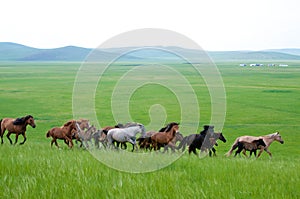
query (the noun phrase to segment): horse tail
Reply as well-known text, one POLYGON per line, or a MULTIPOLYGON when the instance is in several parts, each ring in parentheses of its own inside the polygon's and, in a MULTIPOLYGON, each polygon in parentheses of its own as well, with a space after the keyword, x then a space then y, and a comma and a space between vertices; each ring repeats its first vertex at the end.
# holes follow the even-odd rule
POLYGON ((50 131, 51 130, 49 130, 46 135, 47 139, 48 138, 51 136, 50 133, 51 135, 50 131))
POLYGON ((238 138, 236 138, 235 142, 233 144, 230 149, 225 155, 228 157, 232 154, 233 150, 234 150, 238 147, 238 143, 240 138, 239 136, 238 138))

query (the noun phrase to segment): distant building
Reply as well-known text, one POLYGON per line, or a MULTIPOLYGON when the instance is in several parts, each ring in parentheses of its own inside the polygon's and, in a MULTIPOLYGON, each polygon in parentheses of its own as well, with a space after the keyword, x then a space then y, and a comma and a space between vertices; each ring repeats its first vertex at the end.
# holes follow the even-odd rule
POLYGON ((240 66, 244 67, 248 65, 246 64, 239 64, 239 66, 240 66))
POLYGON ((268 64, 268 66, 275 66, 275 64, 268 64))
POLYGON ((250 66, 264 66, 264 64, 256 63, 252 63, 254 64, 250 64, 250 66))
POLYGON ((289 65, 285 64, 279 64, 280 67, 287 67, 289 65))

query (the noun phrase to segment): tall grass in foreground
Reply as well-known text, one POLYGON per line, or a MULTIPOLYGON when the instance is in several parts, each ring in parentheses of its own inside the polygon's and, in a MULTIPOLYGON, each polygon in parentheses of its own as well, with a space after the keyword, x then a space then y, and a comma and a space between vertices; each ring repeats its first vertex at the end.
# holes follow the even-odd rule
MULTIPOLYGON (((227 106, 225 125, 222 131, 228 142, 219 144, 217 148, 217 157, 201 159, 195 156, 186 154, 169 166, 154 172, 139 174, 134 174, 117 171, 106 166, 97 160, 87 151, 74 147, 71 151, 62 141, 58 141, 62 149, 50 148, 50 140, 45 137, 47 130, 54 126, 60 126, 72 117, 72 92, 74 80, 79 63, 0 63, 0 105, 1 117, 19 117, 30 113, 35 117, 37 128, 27 127, 27 142, 23 145, 11 146, 4 135, 4 145, 0 145, 0 198, 183 198, 300 198, 299 187, 299 166, 300 160, 299 155, 300 79, 300 64, 295 62, 286 68, 244 68, 236 67, 237 63, 224 63, 219 66, 226 90, 227 106), (279 130, 286 144, 273 143, 270 148, 273 155, 272 161, 265 152, 258 160, 241 158, 226 158, 222 155, 228 150, 236 137, 247 134, 252 135, 269 134, 279 130)), ((156 85, 150 85, 137 90, 130 101, 130 110, 135 120, 146 124, 149 120, 148 107, 158 102, 166 106, 168 117, 167 122, 178 119, 180 114, 177 101, 172 98, 172 94, 165 89, 156 85), (154 95, 155 91, 164 94, 154 95)), ((97 116, 102 125, 110 125, 114 122, 111 113, 111 91, 115 82, 124 70, 123 65, 115 68, 104 78, 105 82, 98 88, 95 96, 97 116)), ((199 100, 201 109, 200 128, 209 122, 211 108, 209 98, 205 84, 191 71, 185 71, 185 64, 175 66, 184 73, 195 89, 199 100)), ((107 153, 103 152, 103 156, 108 155, 112 159, 120 155, 113 152, 107 153)), ((150 154, 164 159, 172 154, 154 154, 150 154)), ((181 132, 185 135, 196 132, 181 132)), ((20 135, 19 142, 23 139, 20 135)))
MULTIPOLYGON (((65 147, 60 150, 41 144, 27 144, 23 146, 11 146, 7 144, 0 146, 1 151, 0 164, 0 185, 1 189, 0 198, 253 198, 300 198, 299 179, 300 160, 286 157, 276 157, 271 160, 265 159, 226 158, 222 156, 201 158, 186 154, 169 166, 154 172, 138 174, 127 173, 114 170, 97 161, 88 151, 75 148, 71 150, 65 147)), ((155 154, 162 158, 171 154, 155 154)), ((110 152, 109 156, 119 152, 110 152)))

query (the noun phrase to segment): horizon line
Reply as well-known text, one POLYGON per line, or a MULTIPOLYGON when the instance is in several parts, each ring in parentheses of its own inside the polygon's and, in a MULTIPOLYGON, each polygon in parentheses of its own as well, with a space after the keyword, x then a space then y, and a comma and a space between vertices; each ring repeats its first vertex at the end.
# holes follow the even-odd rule
MULTIPOLYGON (((300 51, 300 47, 282 47, 280 48, 272 48, 258 49, 247 49, 231 50, 233 49, 225 50, 214 50, 202 49, 203 51, 214 52, 231 52, 246 51, 250 51, 257 52, 261 51, 280 50, 295 50, 299 49, 300 51)), ((34 47, 30 45, 15 42, 5 41, 0 41, 0 45, 2 43, 7 43, 19 45, 31 48, 48 50, 52 49, 56 49, 68 47, 75 47, 88 49, 93 50, 97 49, 98 48, 86 47, 75 45, 69 44, 71 45, 67 45, 56 47, 50 47, 46 48, 42 47, 34 47)), ((175 46, 169 45, 171 46, 156 45, 152 45, 150 46, 123 46, 117 47, 101 48, 98 49, 110 49, 127 48, 131 48, 140 47, 138 48, 145 47, 176 47, 191 50, 199 50, 201 49, 196 49, 188 48, 180 46, 175 46)))

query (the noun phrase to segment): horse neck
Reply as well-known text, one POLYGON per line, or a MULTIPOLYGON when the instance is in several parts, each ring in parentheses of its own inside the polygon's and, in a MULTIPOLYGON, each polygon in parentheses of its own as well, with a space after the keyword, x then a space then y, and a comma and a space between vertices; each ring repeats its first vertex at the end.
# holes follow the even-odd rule
POLYGON ((131 136, 135 136, 136 134, 140 132, 140 128, 138 127, 127 127, 130 128, 134 128, 134 130, 132 131, 127 131, 127 134, 131 136))
POLYGON ((72 125, 67 125, 69 126, 64 126, 67 132, 69 132, 73 129, 72 125))
POLYGON ((166 133, 167 136, 171 138, 175 136, 176 134, 176 130, 173 128, 175 127, 171 128, 172 129, 167 132, 166 133))
POLYGON ((28 125, 30 124, 26 121, 22 124, 19 125, 22 126, 23 129, 26 129, 27 125, 28 125))
POLYGON ((269 135, 265 136, 264 135, 263 139, 266 145, 266 147, 268 147, 272 144, 271 143, 275 141, 275 137, 273 136, 267 136, 269 135))

